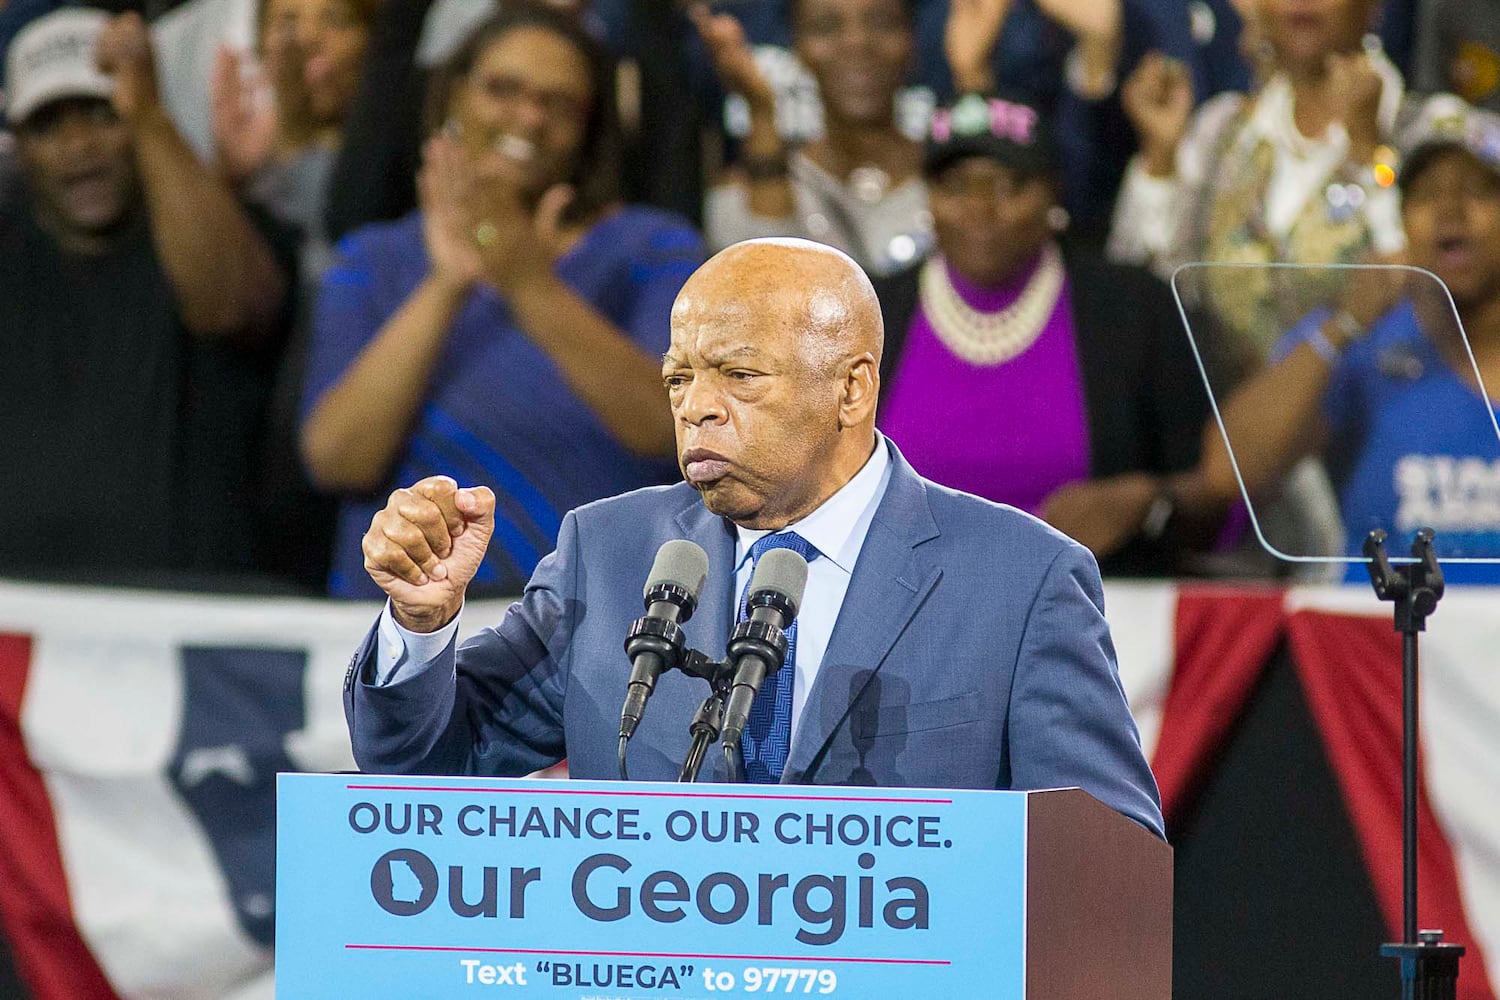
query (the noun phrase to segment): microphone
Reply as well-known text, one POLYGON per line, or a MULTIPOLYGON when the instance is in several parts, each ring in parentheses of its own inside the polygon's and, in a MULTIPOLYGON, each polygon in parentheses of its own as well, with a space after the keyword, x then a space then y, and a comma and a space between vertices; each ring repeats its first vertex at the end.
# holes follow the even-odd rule
POLYGON ((768 551, 758 560, 749 588, 749 619, 736 624, 726 648, 734 671, 733 686, 725 709, 722 739, 726 747, 738 747, 747 723, 751 705, 765 678, 783 665, 787 648, 785 631, 789 629, 799 610, 806 586, 808 567, 804 558, 790 549, 780 548, 768 551))
POLYGON ((627 742, 637 728, 659 674, 677 664, 682 655, 685 643, 679 624, 689 620, 696 608, 698 598, 708 573, 708 556, 701 547, 689 540, 675 539, 663 544, 658 551, 644 589, 645 616, 632 623, 625 639, 625 650, 633 662, 621 715, 620 739, 627 742))

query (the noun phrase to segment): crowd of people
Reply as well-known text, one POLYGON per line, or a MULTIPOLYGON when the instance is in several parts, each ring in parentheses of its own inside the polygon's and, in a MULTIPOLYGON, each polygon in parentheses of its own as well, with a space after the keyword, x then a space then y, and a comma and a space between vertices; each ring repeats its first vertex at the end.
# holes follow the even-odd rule
MULTIPOLYGON (((394 488, 438 474, 495 491, 497 531, 473 584, 475 593, 518 594, 571 508, 630 489, 680 479, 661 368, 672 304, 687 277, 715 251, 749 237, 802 236, 847 252, 875 281, 885 327, 877 424, 920 474, 1038 516, 1091 548, 1106 575, 1285 573, 1259 550, 1254 529, 1276 524, 1278 547, 1306 556, 1352 556, 1368 530, 1434 527, 1464 556, 1500 556, 1500 436, 1486 387, 1500 384, 1500 22, 1472 4, 1355 0, 186 0, 139 4, 0 0, 5 130, 0 131, 0 500, 11 530, 0 535, 0 574, 93 582, 244 587, 375 597, 359 540, 394 488)), ((1500 583, 1500 572, 1471 565, 1460 577, 1500 583)))

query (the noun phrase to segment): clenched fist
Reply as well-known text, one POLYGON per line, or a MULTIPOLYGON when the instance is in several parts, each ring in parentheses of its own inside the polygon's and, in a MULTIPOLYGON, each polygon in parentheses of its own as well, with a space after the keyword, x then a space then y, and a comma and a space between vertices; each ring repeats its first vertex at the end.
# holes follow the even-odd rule
POLYGON ((391 600, 393 617, 402 627, 415 632, 432 632, 451 621, 461 609, 466 587, 475 575, 494 532, 495 495, 487 486, 460 488, 452 478, 435 475, 392 493, 385 508, 377 513, 362 541, 366 570, 391 600))
POLYGON ((1121 91, 1122 105, 1137 134, 1143 161, 1149 175, 1169 178, 1175 171, 1177 148, 1186 134, 1193 111, 1194 99, 1192 79, 1185 65, 1160 53, 1150 51, 1126 80, 1121 91))

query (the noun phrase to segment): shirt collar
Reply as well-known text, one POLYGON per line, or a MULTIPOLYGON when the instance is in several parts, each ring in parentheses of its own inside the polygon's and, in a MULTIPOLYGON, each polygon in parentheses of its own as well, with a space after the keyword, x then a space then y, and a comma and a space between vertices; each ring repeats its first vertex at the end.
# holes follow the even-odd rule
MULTIPOLYGON (((855 530, 862 520, 862 514, 876 501, 891 461, 885 438, 877 431, 874 450, 859 472, 825 502, 805 517, 779 530, 792 530, 812 544, 824 558, 828 559, 846 573, 851 573, 863 540, 855 537, 855 530)), ((737 539, 736 570, 749 558, 752 544, 772 531, 751 529, 736 525, 737 539)))

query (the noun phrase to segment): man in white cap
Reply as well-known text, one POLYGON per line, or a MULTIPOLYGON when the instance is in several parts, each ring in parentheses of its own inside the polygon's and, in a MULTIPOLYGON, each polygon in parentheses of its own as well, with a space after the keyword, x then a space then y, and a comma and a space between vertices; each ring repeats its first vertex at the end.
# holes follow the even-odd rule
POLYGON ((139 17, 74 8, 39 17, 18 34, 7 53, 6 117, 15 134, 21 177, 0 210, 0 416, 0 518, 27 528, 0 534, 0 570, 133 577, 151 571, 247 569, 253 549, 248 475, 283 320, 288 281, 270 245, 220 181, 198 163, 161 108, 149 35, 139 17))

